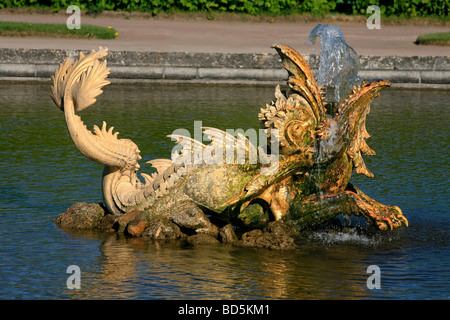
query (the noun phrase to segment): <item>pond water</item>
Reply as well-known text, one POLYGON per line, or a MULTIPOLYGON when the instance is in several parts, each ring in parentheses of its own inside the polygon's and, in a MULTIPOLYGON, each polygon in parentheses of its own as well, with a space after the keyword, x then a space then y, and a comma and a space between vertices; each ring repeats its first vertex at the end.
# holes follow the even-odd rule
MULTIPOLYGON (((318 231, 298 243, 298 249, 291 251, 274 251, 221 245, 192 247, 180 242, 150 242, 111 235, 63 232, 51 221, 75 202, 101 202, 101 180, 102 166, 87 159, 78 151, 68 136, 62 113, 52 104, 48 84, 20 84, 2 83, 0 87, 0 299, 376 299, 450 299, 449 210, 449 142, 450 112, 449 91, 405 90, 385 89, 373 103, 367 124, 371 137, 367 142, 378 154, 373 157, 365 157, 366 165, 376 176, 372 179, 354 174, 352 182, 378 202, 398 205, 409 220, 410 227, 390 232, 370 232, 358 229, 348 232, 318 231), (68 290, 66 268, 75 264, 81 269, 81 290, 68 290), (367 288, 367 269, 372 264, 380 267, 381 289, 367 288)), ((166 85, 108 85, 96 105, 82 112, 82 118, 89 127, 104 120, 120 132, 119 137, 132 139, 142 150, 142 170, 146 169, 145 160, 161 157, 168 158, 174 145, 167 135, 177 128, 185 128, 193 132, 194 121, 201 120, 203 125, 221 128, 259 128, 257 114, 259 108, 273 99, 274 87, 234 87, 166 85)))

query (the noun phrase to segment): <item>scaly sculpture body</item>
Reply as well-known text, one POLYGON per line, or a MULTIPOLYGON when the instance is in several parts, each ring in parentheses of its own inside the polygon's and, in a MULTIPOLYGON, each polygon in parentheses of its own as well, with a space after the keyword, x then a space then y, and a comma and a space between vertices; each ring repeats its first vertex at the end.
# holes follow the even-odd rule
POLYGON ((66 59, 52 77, 51 96, 56 105, 64 112, 69 133, 79 150, 88 158, 105 165, 102 184, 104 205, 113 215, 120 215, 134 209, 142 211, 149 217, 167 217, 182 227, 200 232, 214 228, 207 215, 239 225, 250 227, 262 227, 271 220, 280 220, 293 223, 300 229, 317 225, 340 214, 365 216, 376 227, 383 230, 396 228, 407 222, 399 207, 381 204, 370 198, 348 182, 353 171, 372 177, 361 156, 374 154, 365 141, 369 136, 365 128, 365 122, 371 100, 376 97, 381 89, 390 85, 389 81, 375 80, 354 88, 352 93, 344 103, 336 107, 326 103, 324 96, 304 58, 290 47, 283 45, 274 46, 282 59, 282 64, 289 74, 288 84, 291 89, 286 96, 277 85, 275 93, 276 101, 261 109, 258 117, 270 140, 279 143, 280 153, 276 157, 265 153, 245 139, 238 139, 218 129, 204 127, 204 133, 213 138, 211 144, 207 145, 193 139, 175 135, 171 135, 182 148, 174 161, 167 159, 157 159, 149 162, 158 170, 151 175, 141 174, 145 182, 139 180, 137 174, 139 168, 140 150, 131 140, 118 138, 112 127, 107 131, 105 122, 101 129, 94 125, 94 133, 88 130, 77 113, 93 104, 105 85, 110 83, 105 79, 109 73, 105 61, 98 62, 107 55, 107 49, 100 49, 85 56, 81 52, 79 60, 74 63, 66 59), (248 158, 258 150, 263 161, 249 163, 216 161, 220 155, 215 153, 218 147, 231 148, 235 150, 244 150, 248 158), (201 154, 210 154, 209 162, 207 158, 192 163, 201 154), (268 162, 276 162, 276 166, 268 166, 268 162))

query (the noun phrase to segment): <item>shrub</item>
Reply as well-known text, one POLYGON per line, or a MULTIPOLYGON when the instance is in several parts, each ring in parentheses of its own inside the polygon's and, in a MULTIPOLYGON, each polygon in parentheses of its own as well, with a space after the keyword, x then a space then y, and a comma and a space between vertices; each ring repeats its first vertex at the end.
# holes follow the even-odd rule
POLYGON ((447 18, 450 0, 339 0, 335 1, 321 0, 92 0, 0 0, 0 8, 9 7, 49 7, 56 11, 63 10, 70 5, 77 5, 82 9, 97 13, 103 10, 128 11, 141 11, 154 13, 178 11, 191 12, 209 12, 213 11, 242 13, 254 15, 264 14, 275 15, 298 13, 310 13, 316 16, 322 16, 328 13, 366 14, 367 7, 373 4, 379 6, 381 15, 406 17, 411 18, 416 17, 437 16, 447 18))

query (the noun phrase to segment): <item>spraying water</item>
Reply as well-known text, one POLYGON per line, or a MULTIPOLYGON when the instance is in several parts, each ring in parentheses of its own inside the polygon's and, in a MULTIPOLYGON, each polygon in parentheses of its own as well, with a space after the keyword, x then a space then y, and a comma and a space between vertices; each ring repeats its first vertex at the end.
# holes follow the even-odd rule
MULTIPOLYGON (((326 88, 326 101, 329 103, 327 107, 327 112, 331 114, 335 113, 340 103, 347 98, 353 87, 362 83, 361 79, 358 75, 359 65, 359 58, 354 49, 347 44, 343 35, 338 26, 319 24, 309 33, 308 42, 313 46, 316 42, 317 38, 320 37, 321 49, 319 56, 319 69, 316 78, 319 85, 326 88)), ((317 176, 321 177, 321 168, 320 164, 323 159, 323 150, 334 148, 334 142, 332 138, 327 140, 322 140, 318 151, 317 162, 317 176)), ((316 181, 319 195, 324 195, 318 182, 316 181)), ((336 132, 335 128, 332 132, 336 132)))
POLYGON ((344 36, 338 26, 318 24, 310 33, 308 41, 313 46, 319 36, 321 40, 321 49, 319 57, 319 69, 316 77, 319 85, 326 87, 326 97, 328 102, 341 103, 343 99, 347 97, 350 92, 355 85, 361 84, 361 79, 358 75, 359 63, 359 57, 353 48, 346 44, 344 36))

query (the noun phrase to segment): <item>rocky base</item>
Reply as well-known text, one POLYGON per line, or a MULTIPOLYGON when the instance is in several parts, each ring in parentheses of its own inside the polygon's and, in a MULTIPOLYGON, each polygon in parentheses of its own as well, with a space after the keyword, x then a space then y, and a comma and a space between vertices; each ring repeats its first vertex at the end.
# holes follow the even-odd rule
POLYGON ((205 229, 188 229, 181 227, 171 219, 149 219, 148 216, 137 210, 132 210, 118 217, 108 213, 100 204, 75 203, 67 210, 58 216, 54 221, 58 227, 64 230, 96 230, 102 232, 120 233, 132 237, 139 237, 144 239, 153 240, 187 239, 185 240, 192 245, 225 243, 243 247, 252 247, 274 249, 295 249, 294 237, 298 236, 298 232, 292 227, 280 221, 276 221, 270 222, 264 229, 256 229, 244 232, 236 232, 232 225, 228 224, 221 226, 217 226, 211 223, 212 227, 205 229))

